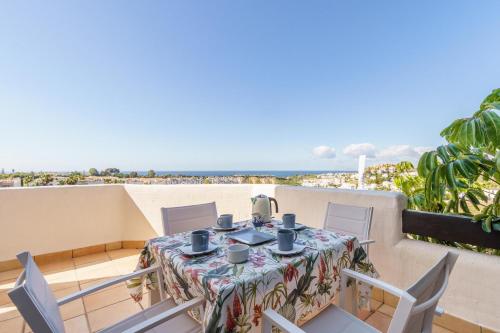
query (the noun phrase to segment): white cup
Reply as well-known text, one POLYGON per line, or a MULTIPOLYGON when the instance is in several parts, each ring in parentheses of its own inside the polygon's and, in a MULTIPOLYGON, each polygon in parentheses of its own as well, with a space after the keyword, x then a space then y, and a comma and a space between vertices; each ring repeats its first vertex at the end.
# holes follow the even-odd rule
POLYGON ((227 258, 229 262, 234 264, 241 263, 242 263, 248 260, 250 247, 248 245, 242 244, 233 244, 235 245, 230 245, 227 249, 227 258))

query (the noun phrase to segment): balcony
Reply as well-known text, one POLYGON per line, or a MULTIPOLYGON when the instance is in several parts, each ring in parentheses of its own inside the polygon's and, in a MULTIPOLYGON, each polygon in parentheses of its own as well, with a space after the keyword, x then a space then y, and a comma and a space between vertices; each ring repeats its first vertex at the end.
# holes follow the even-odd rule
MULTIPOLYGON (((374 207, 371 238, 377 240, 370 249, 370 256, 382 279, 403 288, 409 285, 433 263, 447 248, 443 246, 407 239, 402 232, 402 214, 406 199, 398 193, 323 189, 266 185, 100 185, 96 186, 77 186, 0 189, 0 276, 0 332, 22 332, 23 321, 6 294, 21 270, 13 257, 22 250, 30 250, 41 267, 58 298, 67 294, 118 275, 131 272, 135 267, 139 250, 146 240, 162 233, 160 208, 216 201, 219 213, 233 213, 236 219, 244 219, 250 215, 250 197, 262 193, 275 197, 279 203, 281 212, 296 212, 299 221, 313 227, 321 227, 328 201, 374 207)), ((434 332, 494 332, 488 328, 499 330, 500 287, 497 282, 500 271, 500 258, 461 250, 460 257, 452 274, 447 291, 439 303, 447 311, 443 317, 437 318, 434 332)), ((62 311, 68 332, 92 332, 140 310, 145 304, 136 304, 129 297, 123 284, 63 306, 62 311)), ((373 293, 373 313, 365 313, 364 318, 381 331, 385 331, 397 301, 394 296, 375 289, 373 293)))

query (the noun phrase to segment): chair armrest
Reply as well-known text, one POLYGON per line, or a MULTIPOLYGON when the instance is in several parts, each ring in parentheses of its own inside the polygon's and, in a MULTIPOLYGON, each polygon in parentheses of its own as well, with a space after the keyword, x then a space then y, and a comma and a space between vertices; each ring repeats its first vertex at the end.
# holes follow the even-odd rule
POLYGON ((406 296, 411 296, 407 292, 396 287, 390 284, 363 274, 349 269, 343 269, 342 274, 363 282, 370 285, 377 287, 399 297, 406 296))
MULTIPOLYGON (((282 316, 275 311, 271 309, 269 309, 264 312, 263 317, 264 315, 264 321, 269 320, 273 325, 278 327, 281 330, 290 333, 306 333, 306 332, 287 319, 282 316)), ((268 333, 265 329, 263 333, 268 333)), ((269 326, 269 332, 271 331, 269 326)), ((263 325, 265 324, 264 322, 263 325)))
POLYGON ((206 300, 202 297, 198 297, 186 302, 181 304, 177 306, 162 313, 152 317, 140 323, 135 325, 124 331, 121 333, 140 333, 148 331, 153 328, 175 317, 184 313, 190 309, 201 304, 206 300))
POLYGON ((24 281, 26 277, 26 270, 24 269, 21 274, 20 274, 16 280, 14 287, 20 286, 24 281))
POLYGON ((57 303, 60 306, 64 304, 68 303, 77 299, 95 292, 121 282, 126 281, 132 278, 155 272, 159 269, 159 266, 155 266, 144 269, 128 274, 117 277, 88 288, 74 293, 66 296, 58 300, 57 303))
POLYGON ((360 241, 359 244, 361 245, 365 245, 373 243, 375 243, 375 240, 370 240, 370 239, 368 240, 360 241))

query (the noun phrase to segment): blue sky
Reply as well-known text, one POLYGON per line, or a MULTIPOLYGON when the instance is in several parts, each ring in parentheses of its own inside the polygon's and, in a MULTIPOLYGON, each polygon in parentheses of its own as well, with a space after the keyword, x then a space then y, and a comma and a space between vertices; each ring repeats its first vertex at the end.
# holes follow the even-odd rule
POLYGON ((354 155, 363 151, 374 156, 370 163, 418 158, 418 152, 441 143, 439 131, 456 118, 470 115, 485 95, 500 85, 499 1, 237 1, 181 1, 21 1, 1 2, 0 14, 0 168, 22 170, 84 170, 90 167, 117 167, 124 170, 317 169, 351 169, 356 166, 354 155))

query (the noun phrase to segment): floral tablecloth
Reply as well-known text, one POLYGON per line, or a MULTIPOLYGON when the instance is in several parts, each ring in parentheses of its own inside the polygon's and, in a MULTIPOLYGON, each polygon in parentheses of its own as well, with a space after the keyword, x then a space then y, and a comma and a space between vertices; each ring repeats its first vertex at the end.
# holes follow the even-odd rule
MULTIPOLYGON (((242 333, 259 331, 264 309, 273 308, 290 320, 299 324, 327 305, 338 292, 340 284, 340 273, 343 268, 350 268, 372 276, 377 275, 373 266, 367 259, 365 252, 356 239, 350 236, 336 234, 322 229, 307 228, 298 232, 297 242, 306 246, 305 252, 288 258, 275 255, 268 250, 269 244, 251 247, 249 260, 242 264, 232 264, 227 261, 224 250, 234 242, 223 233, 211 232, 210 241, 221 248, 213 256, 189 257, 182 254, 177 248, 190 241, 190 232, 152 239, 147 244, 140 256, 137 269, 147 268, 156 263, 161 264, 167 291, 178 304, 198 296, 204 296, 207 300, 204 318, 198 318, 202 322, 205 333, 236 332, 242 333)), ((156 288, 156 276, 152 274, 143 281, 139 278, 127 282, 132 298, 138 301, 142 299, 143 285, 151 289, 156 288)), ((261 226, 260 231, 275 234, 279 226, 277 221, 261 226)), ((359 304, 366 304, 370 296, 369 288, 360 293, 359 304)), ((191 314, 196 318, 200 312, 191 314)))

